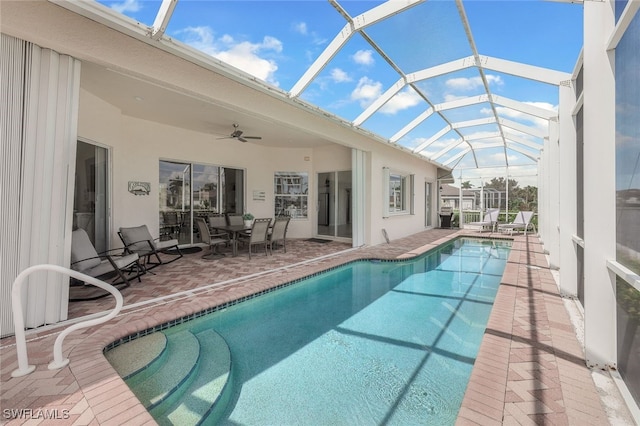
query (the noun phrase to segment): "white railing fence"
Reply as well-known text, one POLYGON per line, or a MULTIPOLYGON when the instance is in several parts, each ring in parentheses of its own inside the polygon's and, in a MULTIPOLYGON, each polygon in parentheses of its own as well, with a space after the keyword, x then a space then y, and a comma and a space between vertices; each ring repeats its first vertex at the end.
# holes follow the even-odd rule
POLYGON ((21 272, 14 281, 12 288, 12 304, 14 319, 16 346, 18 362, 18 369, 12 372, 12 377, 18 377, 26 375, 35 370, 35 366, 28 364, 23 310, 22 305, 22 288, 26 277, 35 271, 51 271, 75 278, 103 289, 111 293, 115 297, 116 306, 110 313, 102 317, 97 318, 77 323, 63 330, 56 339, 53 349, 53 361, 47 366, 51 370, 63 368, 69 363, 69 359, 62 356, 62 345, 65 337, 74 331, 103 323, 115 317, 123 307, 123 298, 121 294, 116 288, 105 282, 77 271, 57 265, 47 264, 42 264, 29 267, 21 272))

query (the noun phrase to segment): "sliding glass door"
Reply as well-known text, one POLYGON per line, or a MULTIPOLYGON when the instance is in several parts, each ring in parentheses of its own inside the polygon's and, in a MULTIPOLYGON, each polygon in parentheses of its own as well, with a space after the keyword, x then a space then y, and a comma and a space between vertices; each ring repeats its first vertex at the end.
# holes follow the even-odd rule
POLYGON ((319 173, 318 178, 317 227, 317 234, 320 236, 352 238, 352 202, 351 198, 352 182, 352 175, 351 171, 338 171, 334 172, 319 173))
POLYGON ((210 165, 160 160, 159 168, 159 218, 161 239, 177 238, 180 245, 189 245, 200 241, 195 225, 195 217, 207 217, 214 214, 241 214, 244 210, 244 170, 210 165))
POLYGON ((99 253, 108 250, 109 246, 108 235, 109 208, 108 201, 108 149, 99 146, 84 142, 78 140, 77 144, 74 195, 74 206, 73 229, 81 228, 85 230, 91 241, 99 253))

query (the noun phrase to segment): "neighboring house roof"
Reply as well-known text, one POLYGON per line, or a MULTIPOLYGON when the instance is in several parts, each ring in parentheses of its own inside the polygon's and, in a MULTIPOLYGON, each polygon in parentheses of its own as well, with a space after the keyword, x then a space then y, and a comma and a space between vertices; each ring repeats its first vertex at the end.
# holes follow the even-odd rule
MULTIPOLYGON (((443 197, 458 197, 460 192, 458 187, 446 184, 441 185, 440 195, 443 197)), ((473 197, 475 196, 474 192, 467 189, 462 190, 463 197, 473 197)))

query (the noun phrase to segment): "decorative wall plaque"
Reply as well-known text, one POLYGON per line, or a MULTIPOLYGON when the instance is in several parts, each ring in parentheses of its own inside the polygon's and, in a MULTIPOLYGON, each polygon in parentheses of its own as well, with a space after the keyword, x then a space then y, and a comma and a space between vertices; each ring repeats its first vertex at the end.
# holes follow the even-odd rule
POLYGON ((150 193, 150 182, 145 182, 129 181, 128 184, 128 191, 133 194, 136 195, 149 195, 150 193))

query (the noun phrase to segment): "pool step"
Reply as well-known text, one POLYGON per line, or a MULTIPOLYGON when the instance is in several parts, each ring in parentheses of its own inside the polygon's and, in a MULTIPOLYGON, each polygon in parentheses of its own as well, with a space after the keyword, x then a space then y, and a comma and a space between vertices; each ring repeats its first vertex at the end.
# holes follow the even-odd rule
MULTIPOLYGON (((107 359, 122 378, 126 380, 129 379, 140 381, 144 380, 155 373, 162 364, 166 355, 167 343, 166 336, 162 333, 152 333, 152 334, 139 338, 125 344, 116 347, 104 354, 107 359)), ((129 386, 135 383, 128 381, 129 386)))
POLYGON ((160 425, 188 425, 209 424, 219 418, 225 410, 231 394, 230 374, 231 370, 231 356, 227 343, 219 334, 212 330, 204 330, 195 335, 188 331, 165 334, 160 331, 117 347, 104 354, 123 378, 140 401, 160 425))
POLYGON ((163 357, 163 361, 153 374, 141 380, 134 375, 127 382, 131 389, 141 402, 153 415, 155 411, 162 412, 167 400, 178 395, 186 389, 195 377, 200 355, 200 342, 189 330, 167 335, 166 356, 163 357))
POLYGON ((177 401, 160 416, 154 416, 159 425, 198 425, 204 418, 208 419, 203 423, 208 424, 222 413, 226 407, 230 393, 229 378, 231 366, 231 358, 229 349, 226 342, 219 334, 212 330, 205 330, 196 335, 200 343, 201 353, 198 370, 195 374, 197 376, 177 401))

